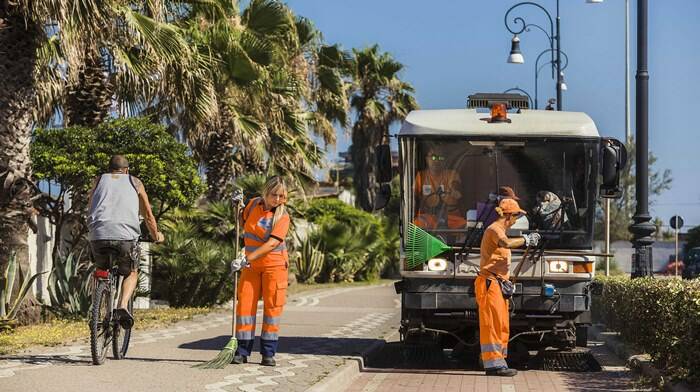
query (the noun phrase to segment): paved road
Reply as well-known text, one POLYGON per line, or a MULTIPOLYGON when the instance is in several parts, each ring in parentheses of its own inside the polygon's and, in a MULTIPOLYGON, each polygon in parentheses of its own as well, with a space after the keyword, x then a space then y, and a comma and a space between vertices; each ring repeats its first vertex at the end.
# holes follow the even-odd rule
MULTIPOLYGON (((369 366, 346 388, 345 392, 500 392, 557 392, 570 391, 574 392, 591 391, 617 392, 628 391, 651 391, 636 381, 637 377, 626 368, 624 362, 611 353, 602 342, 589 340, 589 350, 603 370, 596 372, 563 372, 532 370, 522 370, 513 378, 486 376, 482 370, 470 369, 468 365, 459 363, 455 364, 450 361, 449 370, 435 370, 435 366, 426 368, 414 362, 397 361, 399 366, 375 359, 377 366, 373 367, 370 360, 369 366)), ((384 350, 389 352, 395 338, 392 336, 384 350)), ((436 359, 433 355, 428 361, 436 359)))
MULTIPOLYGON (((231 365, 221 370, 198 370, 190 366, 213 358, 230 338, 230 313, 213 313, 160 330, 136 331, 126 359, 121 361, 109 360, 102 366, 91 366, 88 344, 33 351, 0 359, 0 391, 105 391, 304 391, 347 362, 349 356, 354 356, 387 339, 394 342, 399 318, 398 299, 391 285, 343 288, 308 293, 292 298, 283 315, 278 364, 275 368, 259 366, 260 354, 253 355, 247 365, 231 365)), ((601 373, 575 373, 524 371, 512 379, 486 378, 480 370, 429 370, 412 367, 402 369, 382 368, 368 369, 357 377, 349 387, 348 392, 400 391, 405 392, 428 391, 490 391, 509 392, 532 391, 635 391, 633 378, 625 367, 602 346, 594 342, 592 346, 605 370, 601 373)))
MULTIPOLYGON (((194 370, 190 366, 213 358, 230 338, 230 313, 215 313, 177 324, 167 329, 148 331, 135 331, 126 360, 108 360, 104 366, 91 366, 88 344, 84 342, 79 345, 30 352, 10 357, 0 358, 0 391, 101 391, 239 391, 303 391, 345 363, 347 357, 355 355, 380 341, 398 325, 399 313, 392 286, 382 286, 343 288, 304 294, 291 299, 283 316, 277 368, 259 366, 260 354, 253 355, 247 365, 231 365, 222 370, 194 370)), ((259 313, 257 321, 263 320, 259 313)))

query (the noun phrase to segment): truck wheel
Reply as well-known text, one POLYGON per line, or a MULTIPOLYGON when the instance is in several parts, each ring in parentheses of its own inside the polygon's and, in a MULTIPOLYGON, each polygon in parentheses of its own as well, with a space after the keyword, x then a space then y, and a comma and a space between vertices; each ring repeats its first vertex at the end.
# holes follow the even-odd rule
POLYGON ((586 326, 577 326, 576 329, 576 346, 581 347, 587 347, 588 339, 588 327, 586 326))

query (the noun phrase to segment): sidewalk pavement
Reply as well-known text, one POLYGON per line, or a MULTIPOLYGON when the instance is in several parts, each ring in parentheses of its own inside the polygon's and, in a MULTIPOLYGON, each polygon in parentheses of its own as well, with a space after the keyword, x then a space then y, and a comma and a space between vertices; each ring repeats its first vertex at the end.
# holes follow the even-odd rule
MULTIPOLYGON (((230 339, 230 312, 214 313, 176 324, 166 329, 134 332, 126 360, 119 361, 109 358, 103 366, 91 366, 88 342, 59 348, 37 350, 0 358, 0 391, 30 391, 39 390, 43 392, 72 390, 129 391, 304 391, 343 365, 349 357, 356 356, 397 329, 399 315, 394 290, 389 284, 324 290, 291 297, 282 317, 281 335, 276 367, 266 367, 259 365, 261 358, 257 352, 246 365, 229 365, 225 369, 199 370, 190 366, 213 358, 230 339)), ((261 307, 256 321, 262 322, 261 307)))

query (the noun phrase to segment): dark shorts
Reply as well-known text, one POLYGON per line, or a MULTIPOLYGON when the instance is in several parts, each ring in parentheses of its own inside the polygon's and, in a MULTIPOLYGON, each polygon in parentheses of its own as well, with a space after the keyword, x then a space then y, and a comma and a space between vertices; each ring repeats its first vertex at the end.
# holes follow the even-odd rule
POLYGON ((138 241, 106 240, 96 240, 90 242, 94 262, 97 268, 102 269, 108 269, 113 265, 118 265, 119 274, 126 276, 130 274, 130 272, 138 270, 141 250, 138 241), (110 259, 112 263, 110 266, 110 259))

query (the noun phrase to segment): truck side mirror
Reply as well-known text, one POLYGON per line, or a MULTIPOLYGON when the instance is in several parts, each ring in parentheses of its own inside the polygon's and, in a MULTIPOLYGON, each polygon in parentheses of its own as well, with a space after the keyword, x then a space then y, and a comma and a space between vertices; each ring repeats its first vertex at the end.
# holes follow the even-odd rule
POLYGON ((391 153, 389 144, 382 144, 377 146, 375 150, 375 154, 377 161, 377 181, 380 183, 386 183, 391 182, 393 175, 392 170, 391 153))
POLYGON ((620 198, 622 195, 622 190, 620 186, 620 175, 627 163, 627 152, 623 143, 616 139, 606 138, 601 141, 600 162, 601 160, 600 173, 602 178, 600 186, 600 196, 603 198, 620 198))

